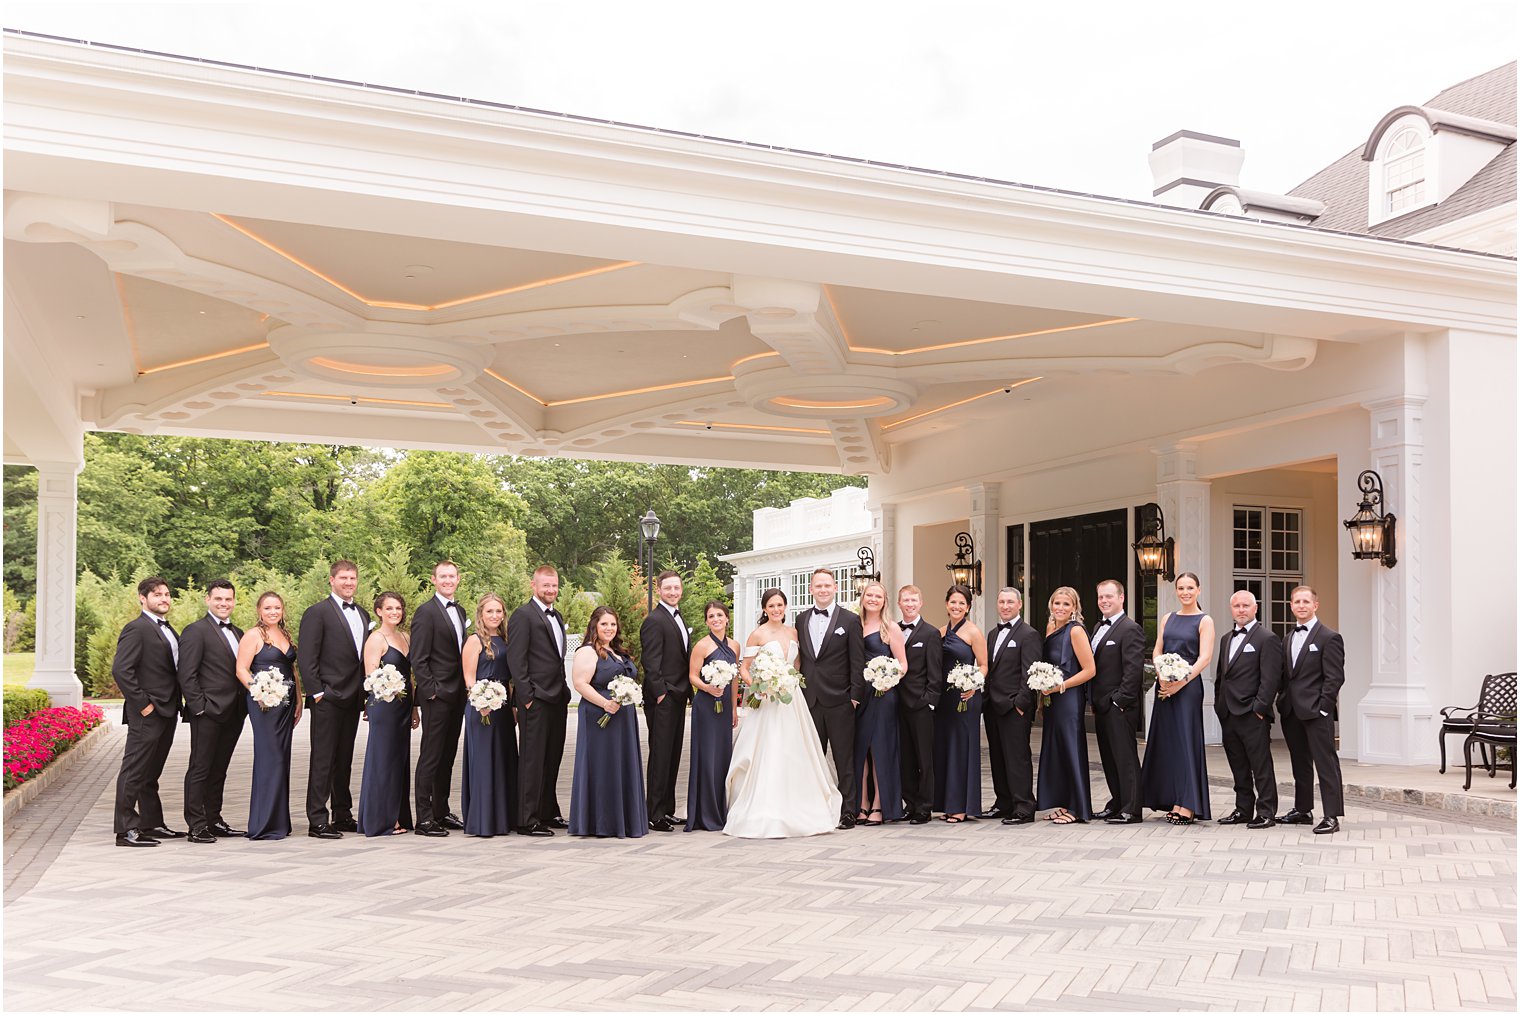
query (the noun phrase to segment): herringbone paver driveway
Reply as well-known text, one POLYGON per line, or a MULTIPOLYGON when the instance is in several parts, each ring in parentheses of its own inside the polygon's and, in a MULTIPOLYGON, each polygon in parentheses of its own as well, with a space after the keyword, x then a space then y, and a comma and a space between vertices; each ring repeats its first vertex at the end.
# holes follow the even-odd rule
MULTIPOLYGON (((1316 838, 1305 828, 1110 826, 893 825, 790 841, 736 841, 715 833, 653 835, 633 841, 419 838, 312 840, 297 816, 297 837, 274 843, 167 844, 155 850, 116 850, 110 837, 110 803, 119 739, 22 812, 6 829, 5 1000, 8 1009, 439 1009, 1199 1009, 1515 1009, 1515 837, 1513 823, 1353 805, 1343 834, 1316 838)), ((245 808, 251 744, 245 737, 232 777, 231 817, 245 808)), ((165 803, 176 816, 188 737, 181 737, 167 769, 165 803)), ((304 736, 298 731, 296 800, 304 789, 304 736)), ((1215 813, 1228 811, 1228 793, 1215 789, 1215 813)))

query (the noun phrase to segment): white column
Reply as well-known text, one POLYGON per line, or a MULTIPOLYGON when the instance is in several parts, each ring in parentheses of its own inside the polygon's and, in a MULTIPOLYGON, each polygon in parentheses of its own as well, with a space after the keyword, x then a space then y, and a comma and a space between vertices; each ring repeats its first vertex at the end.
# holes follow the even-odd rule
MULTIPOLYGON (((1355 708, 1359 734, 1357 756, 1362 762, 1407 765, 1436 761, 1434 711, 1426 685, 1422 619, 1426 609, 1421 580, 1425 573, 1422 522, 1425 397, 1406 394, 1365 404, 1371 420, 1370 465, 1381 477, 1384 496, 1382 511, 1396 515, 1396 567, 1386 568, 1380 562, 1348 561, 1342 567, 1376 568, 1373 587, 1374 662, 1370 689, 1355 708)), ((1342 504, 1348 515, 1362 496, 1357 486, 1358 469, 1341 469, 1339 480, 1342 504)), ((1341 720, 1350 719, 1343 707, 1341 720)))
POLYGON ((976 554, 983 564, 982 577, 983 594, 973 609, 973 620, 985 633, 996 623, 995 599, 997 590, 1003 585, 1002 548, 1003 535, 1000 524, 1000 483, 976 483, 969 486, 970 502, 969 531, 972 538, 976 554))
MULTIPOLYGON (((1167 534, 1176 540, 1175 567, 1177 573, 1192 572, 1204 579, 1210 574, 1210 483, 1198 479, 1195 444, 1176 444, 1157 450, 1157 502, 1163 512, 1167 534)), ((1204 680, 1204 703, 1203 718, 1205 743, 1212 744, 1222 743, 1221 730, 1213 708, 1214 687, 1212 678, 1204 680)), ((1161 579, 1158 583, 1158 617, 1174 610, 1178 605, 1172 584, 1161 579)), ((1228 589, 1214 590, 1213 595, 1205 587, 1203 603, 1228 604, 1228 589)))
POLYGON ((48 690, 54 706, 77 706, 82 702, 83 688, 75 673, 75 605, 77 514, 77 476, 83 464, 70 462, 35 462, 38 473, 38 539, 37 562, 36 664, 30 686, 48 690))
POLYGON ((871 508, 873 526, 870 544, 876 561, 876 568, 881 575, 882 584, 887 591, 887 613, 894 616, 898 570, 894 556, 896 544, 896 505, 889 502, 871 508))

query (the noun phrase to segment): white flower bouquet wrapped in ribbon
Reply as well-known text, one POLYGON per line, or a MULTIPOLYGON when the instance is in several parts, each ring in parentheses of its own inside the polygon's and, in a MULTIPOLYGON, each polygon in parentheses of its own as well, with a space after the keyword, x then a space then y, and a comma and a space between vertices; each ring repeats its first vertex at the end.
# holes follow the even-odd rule
POLYGON ((1178 654, 1174 653, 1168 653, 1161 656, 1156 660, 1155 669, 1158 680, 1169 683, 1173 683, 1186 680, 1191 672, 1191 664, 1178 654))
POLYGON ((389 703, 394 701, 405 694, 407 689, 406 679, 393 664, 386 663, 365 677, 363 688, 376 701, 389 703))
MULTIPOLYGON (((954 667, 946 676, 946 684, 964 693, 970 691, 981 691, 985 684, 985 676, 978 667, 972 664, 963 663, 954 667)), ((961 699, 956 710, 962 712, 966 711, 966 701, 961 699)))
POLYGON ((1059 690, 1065 680, 1065 675, 1059 668, 1049 662, 1039 661, 1030 665, 1027 678, 1027 687, 1040 694, 1043 705, 1049 706, 1051 702, 1051 695, 1059 690))
POLYGON ((876 696, 883 696, 900 682, 904 672, 896 659, 890 656, 879 656, 870 660, 865 667, 864 674, 866 681, 873 687, 876 696))
POLYGON ((492 713, 504 707, 508 700, 508 692, 506 686, 501 682, 493 680, 477 680, 469 692, 468 703, 475 708, 480 717, 483 725, 490 725, 492 713))
POLYGON ((787 663, 781 655, 768 648, 763 648, 751 659, 746 700, 747 707, 755 708, 766 702, 792 703, 793 695, 805 684, 802 675, 787 663))
MULTIPOLYGON (((608 684, 608 696, 621 706, 641 706, 644 700, 642 688, 638 682, 632 678, 625 675, 613 678, 608 684)), ((605 728, 611 719, 611 713, 607 713, 598 719, 598 726, 605 728)))
POLYGON ((722 692, 726 691, 738 674, 738 668, 735 664, 721 660, 715 660, 705 664, 700 671, 700 675, 705 682, 714 687, 720 692, 718 699, 714 703, 714 711, 721 714, 723 710, 722 692))
POLYGON ((249 692, 255 703, 264 711, 285 706, 289 701, 291 686, 280 671, 272 667, 253 674, 249 686, 249 692))

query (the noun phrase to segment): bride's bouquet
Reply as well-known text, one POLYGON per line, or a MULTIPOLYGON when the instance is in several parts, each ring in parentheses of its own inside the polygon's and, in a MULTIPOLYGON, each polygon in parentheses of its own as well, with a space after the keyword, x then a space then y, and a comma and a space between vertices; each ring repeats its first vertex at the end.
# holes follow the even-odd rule
POLYGON ((1171 683, 1186 680, 1191 672, 1191 665, 1177 653, 1167 653, 1157 659, 1154 667, 1159 681, 1171 683))
POLYGON ((275 708, 282 707, 288 703, 290 692, 290 684, 286 682, 284 675, 278 669, 270 668, 252 674, 249 686, 250 695, 263 712, 275 708))
MULTIPOLYGON (((947 674, 946 679, 947 684, 964 693, 968 691, 979 691, 983 689, 985 682, 985 676, 978 667, 972 664, 963 663, 956 666, 947 674)), ((958 704, 957 711, 962 712, 966 711, 966 700, 961 700, 958 704)))
POLYGON ((1051 702, 1051 694, 1057 691, 1064 682, 1064 674, 1059 668, 1048 662, 1041 661, 1031 664, 1028 672, 1027 685, 1030 689, 1040 694, 1043 706, 1049 706, 1051 702))
POLYGON ((898 684, 903 674, 902 668, 892 656, 878 656, 869 661, 865 667, 864 676, 867 682, 874 688, 876 696, 883 696, 898 684))
POLYGON ((377 701, 391 703, 406 693, 406 679, 394 665, 387 663, 370 673, 363 682, 363 689, 377 701))
POLYGON ((791 704, 794 694, 805 684, 802 675, 787 663, 780 654, 770 648, 762 648, 751 660, 746 705, 753 709, 766 702, 778 701, 784 704, 791 704))
POLYGON ((492 713, 504 707, 508 700, 508 693, 504 683, 493 680, 477 680, 469 692, 468 703, 475 708, 480 717, 483 725, 490 725, 492 713))
MULTIPOLYGON (((638 706, 643 704, 643 692, 639 683, 629 676, 618 676, 609 681, 608 692, 610 698, 621 706, 638 706)), ((611 713, 605 713, 598 720, 598 726, 605 728, 612 717, 611 713)))
POLYGON ((721 660, 717 660, 707 663, 700 669, 701 678, 710 685, 718 689, 720 695, 714 703, 714 711, 721 714, 723 710, 722 693, 729 687, 738 674, 738 669, 735 664, 721 660))

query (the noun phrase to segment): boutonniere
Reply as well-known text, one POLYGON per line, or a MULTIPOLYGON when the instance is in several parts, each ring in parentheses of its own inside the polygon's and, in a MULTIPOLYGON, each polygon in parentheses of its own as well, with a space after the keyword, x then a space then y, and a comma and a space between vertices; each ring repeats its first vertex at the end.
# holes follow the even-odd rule
POLYGON ((472 625, 472 619, 467 616, 464 620, 464 629, 468 630, 472 625))

